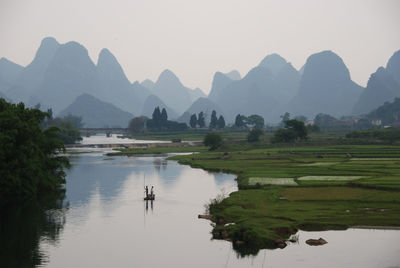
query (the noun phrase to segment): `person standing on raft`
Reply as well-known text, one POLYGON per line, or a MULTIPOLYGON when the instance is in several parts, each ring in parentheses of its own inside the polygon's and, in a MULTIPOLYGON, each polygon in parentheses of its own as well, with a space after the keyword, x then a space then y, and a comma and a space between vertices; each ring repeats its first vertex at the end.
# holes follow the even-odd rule
POLYGON ((148 186, 145 186, 146 199, 148 196, 148 186))

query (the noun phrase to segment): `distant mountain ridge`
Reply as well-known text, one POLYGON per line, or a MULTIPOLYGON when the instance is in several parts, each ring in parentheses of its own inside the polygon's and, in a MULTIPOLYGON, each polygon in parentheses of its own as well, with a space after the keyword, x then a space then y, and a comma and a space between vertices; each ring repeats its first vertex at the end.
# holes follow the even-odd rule
POLYGON ((394 100, 396 97, 400 97, 400 50, 395 52, 388 62, 386 68, 382 67, 379 67, 376 72, 371 75, 368 82, 366 89, 362 93, 360 97, 353 107, 353 114, 362 114, 367 113, 376 108, 380 106, 385 102, 394 100))
POLYGON ((89 128, 116 127, 121 127, 126 128, 133 117, 133 115, 127 112, 123 111, 110 103, 104 102, 98 99, 91 95, 87 94, 82 94, 75 99, 73 103, 68 106, 68 107, 58 114, 58 116, 62 117, 70 114, 82 117, 82 122, 84 123, 84 127, 89 128))
POLYGON ((147 105, 163 105, 170 110, 170 117, 182 118, 183 113, 189 114, 193 108, 207 110, 211 108, 222 112, 228 123, 232 123, 237 114, 249 115, 254 114, 262 115, 268 123, 280 122, 280 115, 289 111, 293 116, 304 115, 310 118, 319 113, 326 113, 336 117, 346 115, 367 113, 386 102, 400 96, 400 51, 396 51, 389 60, 385 68, 380 68, 372 75, 365 89, 352 81, 349 71, 341 58, 332 51, 324 51, 311 55, 299 72, 287 60, 275 53, 265 57, 243 77, 235 70, 228 73, 215 72, 208 98, 200 88, 192 89, 184 86, 178 77, 170 70, 164 70, 155 82, 149 80, 131 83, 113 54, 107 48, 100 51, 97 64, 91 60, 85 47, 75 41, 60 45, 52 36, 43 39, 33 61, 25 67, 16 64, 4 58, 0 58, 0 88, 1 96, 5 96, 15 102, 24 101, 29 107, 40 103, 43 109, 52 108, 56 114, 65 109, 83 94, 89 94, 99 100, 113 105, 136 116, 149 113, 147 105))
POLYGON ((303 115, 312 119, 317 113, 323 113, 338 117, 351 114, 352 108, 362 92, 363 88, 352 81, 348 70, 342 59, 336 54, 331 51, 324 51, 310 56, 307 60, 299 86, 298 92, 289 104, 290 112, 295 115, 303 115))

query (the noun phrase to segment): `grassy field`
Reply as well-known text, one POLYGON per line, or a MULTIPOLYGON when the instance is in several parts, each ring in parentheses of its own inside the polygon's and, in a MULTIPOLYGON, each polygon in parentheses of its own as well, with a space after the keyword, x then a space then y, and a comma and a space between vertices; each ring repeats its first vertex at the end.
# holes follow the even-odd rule
MULTIPOLYGON (((135 134, 132 138, 139 140, 151 140, 170 141, 174 139, 181 139, 185 141, 202 141, 205 135, 211 131, 207 129, 200 129, 198 130, 190 130, 182 132, 183 131, 177 132, 156 132, 140 134, 135 134)), ((246 131, 233 132, 231 131, 220 131, 221 135, 222 135, 223 139, 230 141, 245 140, 247 135, 246 131)), ((270 135, 265 136, 272 136, 272 134, 268 134, 270 135)))
POLYGON ((234 247, 244 254, 255 253, 260 248, 276 248, 282 240, 287 239, 299 229, 306 230, 318 230, 345 229, 351 226, 400 226, 400 146, 390 145, 331 145, 333 146, 273 147, 256 149, 250 146, 246 149, 204 153, 172 157, 181 163, 209 170, 228 172, 238 174, 239 191, 222 200, 211 201, 210 211, 216 224, 213 233, 214 237, 232 240, 234 247))

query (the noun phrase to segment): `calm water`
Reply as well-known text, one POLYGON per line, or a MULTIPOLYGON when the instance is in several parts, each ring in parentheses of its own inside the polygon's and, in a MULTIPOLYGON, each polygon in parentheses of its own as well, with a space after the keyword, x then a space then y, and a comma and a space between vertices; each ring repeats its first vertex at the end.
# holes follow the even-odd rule
POLYGON ((197 219, 197 215, 204 212, 204 204, 222 191, 227 193, 237 190, 233 175, 213 173, 180 165, 173 161, 166 161, 164 157, 108 157, 99 152, 71 156, 72 168, 68 173, 66 197, 59 209, 46 210, 45 215, 46 227, 37 228, 42 230, 37 242, 40 259, 35 265, 39 267, 277 267, 400 267, 400 231, 386 230, 368 230, 352 229, 345 231, 313 232, 299 232, 299 243, 290 245, 282 250, 261 250, 257 256, 239 258, 228 242, 211 240, 211 226, 209 221, 197 219), (147 185, 155 187, 156 201, 146 204, 143 200, 144 177, 147 185), (324 237, 329 243, 320 247, 312 247, 305 244, 305 239, 324 237))
POLYGON ((144 140, 140 140, 124 138, 118 138, 119 134, 113 134, 112 133, 110 137, 108 137, 104 134, 99 134, 88 137, 82 137, 82 141, 79 142, 82 144, 88 144, 86 145, 95 144, 130 144, 155 143, 172 143, 169 141, 164 141, 144 140))

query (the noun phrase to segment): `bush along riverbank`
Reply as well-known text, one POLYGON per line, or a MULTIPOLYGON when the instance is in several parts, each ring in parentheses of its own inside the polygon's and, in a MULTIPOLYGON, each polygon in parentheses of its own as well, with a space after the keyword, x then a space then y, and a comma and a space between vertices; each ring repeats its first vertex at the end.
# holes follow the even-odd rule
POLYGON ((254 149, 219 152, 202 152, 198 154, 175 156, 171 158, 185 164, 212 171, 221 171, 237 174, 239 190, 224 198, 218 197, 210 202, 208 209, 215 226, 212 232, 213 238, 232 241, 234 248, 242 255, 255 254, 262 248, 284 248, 291 236, 299 230, 315 231, 330 230, 342 230, 355 226, 400 226, 400 146, 388 145, 334 145, 318 147, 294 147, 254 149))

